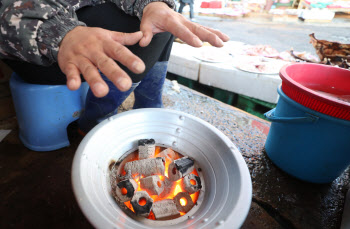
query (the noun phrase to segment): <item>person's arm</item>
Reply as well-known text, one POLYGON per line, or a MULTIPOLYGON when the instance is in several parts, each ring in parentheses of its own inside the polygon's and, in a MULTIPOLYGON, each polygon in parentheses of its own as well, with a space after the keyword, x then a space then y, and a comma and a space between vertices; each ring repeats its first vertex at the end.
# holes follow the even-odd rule
POLYGON ((180 14, 174 11, 175 7, 174 0, 108 0, 113 2, 126 13, 138 17, 141 21, 140 29, 143 33, 143 37, 139 44, 143 47, 147 46, 151 41, 154 34, 162 32, 169 32, 181 39, 191 46, 198 47, 202 46, 202 41, 206 41, 217 47, 223 47, 223 41, 228 41, 229 37, 217 30, 202 26, 196 23, 192 23, 180 14))
POLYGON ((167 4, 171 9, 175 9, 175 4, 174 0, 109 0, 109 1, 114 3, 121 9, 126 13, 133 16, 137 16, 141 21, 143 15, 143 11, 144 9, 149 3, 154 2, 163 2, 167 4))
MULTIPOLYGON (((101 77, 97 69, 103 72, 108 78, 114 82, 119 89, 124 91, 130 88, 131 84, 131 78, 116 64, 115 60, 120 62, 136 73, 140 73, 144 71, 145 67, 141 59, 136 56, 127 49, 124 45, 132 45, 138 42, 142 37, 141 32, 127 34, 105 30, 98 28, 90 28, 78 20, 73 7, 64 0, 0 0, 0 58, 19 60, 45 66, 57 62, 61 70, 67 77, 67 85, 69 89, 74 90, 78 89, 81 83, 80 74, 82 74, 96 96, 101 97, 108 93, 108 87, 101 77)), ((88 4, 90 0, 80 0, 76 4, 88 4)), ((94 3, 99 3, 103 0, 95 0, 94 3)))
POLYGON ((73 7, 63 0, 20 0, 16 1, 12 0, 0 0, 0 58, 4 58, 20 60, 40 65, 49 65, 57 61, 57 56, 60 42, 68 32, 78 26, 85 26, 83 22, 78 21, 73 7))
POLYGON ((185 18, 184 16, 172 10, 168 5, 161 2, 154 1, 150 3, 144 7, 141 22, 140 29, 143 34, 143 38, 139 41, 140 46, 144 47, 148 45, 151 41, 154 34, 160 33, 166 31, 171 33, 175 36, 179 38, 188 44, 195 47, 201 47, 204 41, 208 42, 212 45, 218 47, 222 47, 224 42, 229 40, 228 36, 218 30, 203 26, 197 23, 194 23, 185 18))
MULTIPOLYGON (((229 40, 229 37, 217 30, 211 29, 189 21, 184 17, 173 10, 167 3, 147 0, 135 0, 139 1, 149 2, 143 9, 141 16, 140 32, 132 33, 118 33, 96 28, 82 27, 78 27, 67 33, 60 46, 60 50, 58 54, 58 62, 61 69, 67 76, 67 87, 74 90, 80 87, 80 74, 82 74, 92 90, 96 97, 104 97, 108 92, 108 88, 106 84, 99 75, 98 69, 104 73, 121 91, 127 91, 131 86, 131 79, 114 61, 115 59, 135 73, 141 73, 145 70, 145 66, 141 59, 130 52, 124 45, 132 45, 138 43, 143 47, 147 46, 151 41, 154 34, 167 31, 173 34, 189 44, 196 47, 200 47, 203 41, 207 41, 214 46, 219 47, 223 46, 223 41, 229 40)), ((125 11, 128 9, 137 9, 131 7, 134 0, 120 0, 131 8, 120 7, 125 11)))

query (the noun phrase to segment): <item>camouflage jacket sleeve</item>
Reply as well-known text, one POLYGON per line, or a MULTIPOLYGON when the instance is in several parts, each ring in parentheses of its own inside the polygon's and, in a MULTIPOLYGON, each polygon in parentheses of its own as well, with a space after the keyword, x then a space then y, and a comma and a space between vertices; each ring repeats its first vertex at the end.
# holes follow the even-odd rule
POLYGON ((174 0, 108 0, 112 2, 113 2, 121 9, 126 13, 133 16, 136 16, 141 20, 143 12, 143 10, 147 4, 151 3, 152 2, 163 2, 167 4, 170 8, 175 9, 175 4, 174 0))
MULTIPOLYGON (((82 22, 78 21, 75 10, 87 5, 101 4, 105 0, 0 0, 0 58, 21 60, 40 65, 49 65, 57 61, 57 56, 60 42, 64 38, 65 34, 74 28, 79 25, 86 25, 82 22)), ((174 0, 108 0, 114 3, 126 13, 141 18, 144 7, 151 2, 156 1, 161 1, 167 3, 171 8, 175 8, 174 0)))
POLYGON ((60 42, 63 38, 65 34, 74 28, 79 25, 86 25, 78 20, 73 7, 64 0, 0 0, 0 58, 15 59, 33 63, 40 65, 49 65, 57 60, 57 56, 60 42))

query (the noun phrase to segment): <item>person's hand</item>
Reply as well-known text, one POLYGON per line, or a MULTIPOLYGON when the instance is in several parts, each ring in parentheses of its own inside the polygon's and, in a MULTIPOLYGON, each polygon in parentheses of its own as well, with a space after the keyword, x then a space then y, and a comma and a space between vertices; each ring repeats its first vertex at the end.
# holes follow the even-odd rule
POLYGON ((147 46, 151 41, 154 34, 162 32, 170 32, 175 36, 179 38, 191 46, 198 47, 202 46, 202 41, 207 41, 212 45, 218 47, 223 47, 223 41, 228 41, 229 37, 220 31, 199 25, 188 20, 182 15, 178 13, 173 10, 166 4, 162 2, 151 2, 144 8, 140 28, 143 33, 143 37, 139 43, 141 47, 147 46))
POLYGON ((82 74, 96 97, 103 97, 108 93, 109 89, 107 85, 101 77, 98 69, 104 74, 122 91, 126 91, 131 87, 132 81, 125 71, 122 70, 114 60, 118 61, 133 72, 139 74, 145 70, 145 65, 141 59, 135 55, 123 45, 133 45, 140 41, 143 35, 142 32, 128 33, 113 32, 104 29, 78 26, 66 34, 60 45, 58 56, 58 63, 60 68, 67 78, 67 85, 70 90, 77 90, 81 84, 80 74, 82 74))

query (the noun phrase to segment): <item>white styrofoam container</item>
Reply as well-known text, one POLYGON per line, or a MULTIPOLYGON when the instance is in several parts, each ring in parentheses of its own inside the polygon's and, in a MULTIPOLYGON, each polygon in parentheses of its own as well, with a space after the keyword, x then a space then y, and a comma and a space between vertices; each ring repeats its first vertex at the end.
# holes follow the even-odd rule
POLYGON ((225 63, 206 63, 204 62, 201 64, 199 82, 202 84, 215 87, 260 100, 271 103, 277 103, 279 96, 277 92, 277 87, 281 84, 281 80, 278 74, 274 75, 262 74, 253 73, 239 70, 240 69, 235 68, 233 64, 225 63))
POLYGON ((193 57, 193 53, 195 48, 185 44, 181 44, 176 42, 174 42, 169 60, 168 68, 168 72, 187 78, 196 81, 198 81, 199 73, 199 69, 200 63, 201 61, 193 57))

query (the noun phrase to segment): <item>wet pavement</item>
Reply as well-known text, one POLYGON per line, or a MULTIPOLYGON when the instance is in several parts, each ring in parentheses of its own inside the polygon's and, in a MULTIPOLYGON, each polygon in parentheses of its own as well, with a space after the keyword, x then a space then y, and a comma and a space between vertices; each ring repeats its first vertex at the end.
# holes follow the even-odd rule
POLYGON ((231 40, 243 42, 252 45, 270 45, 280 52, 285 51, 289 51, 291 47, 296 51, 302 52, 305 51, 316 55, 314 48, 309 42, 310 40, 308 34, 315 33, 316 39, 336 41, 343 43, 350 43, 350 35, 349 31, 350 27, 350 19, 335 18, 332 23, 305 23, 299 20, 295 20, 295 22, 279 22, 271 21, 271 16, 266 15, 263 17, 251 17, 232 19, 224 19, 217 17, 196 16, 197 23, 210 27, 218 29, 227 34, 231 40))
MULTIPOLYGON (((320 185, 306 183, 293 178, 283 172, 271 163, 264 152, 264 145, 269 129, 270 123, 231 106, 225 104, 182 86, 180 94, 171 89, 172 85, 170 81, 166 81, 163 96, 165 108, 177 110, 194 115, 208 122, 224 133, 240 150, 248 166, 251 175, 253 186, 253 199, 249 214, 242 228, 340 228, 345 195, 349 182, 349 173, 347 172, 330 184, 320 185)), ((18 131, 13 131, 0 144, 0 200, 2 204, 0 211, 0 228, 88 228, 92 227, 83 215, 76 202, 71 187, 71 167, 74 154, 82 138, 76 134, 77 127, 73 124, 68 131, 70 138, 71 146, 51 152, 34 152, 24 147, 18 139, 18 131)), ((132 106, 133 99, 131 96, 121 107, 121 111, 129 110, 132 106)))
POLYGON ((175 94, 168 84, 164 92, 166 96, 165 101, 169 108, 185 112, 199 117, 213 125, 229 137, 234 144, 239 148, 249 168, 253 184, 253 204, 248 217, 242 228, 287 228, 339 228, 340 225, 345 196, 349 182, 349 172, 345 173, 339 178, 332 183, 323 185, 306 183, 291 177, 272 164, 264 151, 264 145, 269 129, 270 123, 237 109, 197 93, 191 90, 182 90, 181 94, 175 94), (269 222, 265 227, 260 223, 265 221, 269 222))

